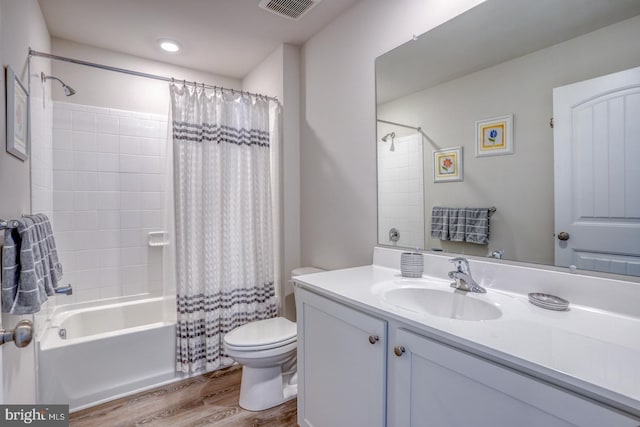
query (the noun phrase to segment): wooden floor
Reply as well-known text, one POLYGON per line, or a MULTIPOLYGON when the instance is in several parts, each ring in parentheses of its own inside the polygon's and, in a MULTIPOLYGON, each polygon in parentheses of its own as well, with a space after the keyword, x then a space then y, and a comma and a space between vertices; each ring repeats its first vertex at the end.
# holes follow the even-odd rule
POLYGON ((229 427, 261 426, 268 427, 296 427, 296 400, 294 399, 279 406, 265 411, 257 412, 246 411, 238 406, 241 371, 239 365, 230 368, 181 381, 162 387, 73 413, 70 418, 70 426, 77 427, 155 426, 188 427, 200 426, 229 427))

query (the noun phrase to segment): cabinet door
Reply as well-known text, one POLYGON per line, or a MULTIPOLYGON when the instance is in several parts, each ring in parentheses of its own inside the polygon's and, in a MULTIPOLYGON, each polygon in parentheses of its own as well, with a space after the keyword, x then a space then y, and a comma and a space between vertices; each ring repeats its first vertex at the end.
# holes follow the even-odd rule
POLYGON ((389 426, 405 427, 410 426, 456 427, 482 426, 499 427, 555 427, 578 426, 582 427, 627 426, 640 426, 637 420, 558 388, 489 361, 401 329, 396 334, 397 345, 404 347, 404 352, 399 357, 391 356, 395 378, 389 378, 389 384, 390 414, 389 426))
POLYGON ((386 322, 326 299, 303 289, 296 289, 298 323, 298 422, 300 426, 327 427, 352 426, 381 427, 385 426, 386 332, 386 322))

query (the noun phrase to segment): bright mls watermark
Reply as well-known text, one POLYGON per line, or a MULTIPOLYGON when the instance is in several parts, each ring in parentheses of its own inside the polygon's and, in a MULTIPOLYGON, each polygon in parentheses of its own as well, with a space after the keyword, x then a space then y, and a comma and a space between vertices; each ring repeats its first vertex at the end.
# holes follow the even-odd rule
POLYGON ((0 405, 0 426, 26 426, 24 425, 34 426, 69 427, 69 405, 0 405))

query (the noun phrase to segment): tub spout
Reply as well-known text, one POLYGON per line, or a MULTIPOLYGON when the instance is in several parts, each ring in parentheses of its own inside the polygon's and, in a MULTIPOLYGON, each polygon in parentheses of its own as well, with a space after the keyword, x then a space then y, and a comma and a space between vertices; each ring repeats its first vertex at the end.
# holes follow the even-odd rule
POLYGON ((55 293, 58 294, 64 294, 69 296, 73 293, 71 285, 66 285, 68 286, 55 288, 55 293))

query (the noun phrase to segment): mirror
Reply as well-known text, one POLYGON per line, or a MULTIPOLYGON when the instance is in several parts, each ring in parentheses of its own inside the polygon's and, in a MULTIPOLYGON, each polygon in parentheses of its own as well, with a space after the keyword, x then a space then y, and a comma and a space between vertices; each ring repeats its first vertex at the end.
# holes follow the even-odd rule
MULTIPOLYGON (((378 244, 492 257, 537 264, 569 266, 556 260, 556 253, 567 243, 557 239, 561 230, 556 229, 554 188, 561 182, 553 177, 562 166, 554 163, 554 128, 550 125, 554 112, 554 88, 568 85, 640 66, 640 2, 636 0, 536 0, 489 0, 376 59, 378 195, 378 244), (459 208, 496 208, 490 216, 488 245, 431 237, 433 207, 444 207, 459 212, 459 208), (505 145, 491 146, 492 129, 505 145)), ((640 262, 631 261, 626 271, 599 266, 597 260, 587 261, 585 256, 574 263, 580 268, 640 276, 640 262)), ((640 240, 627 235, 625 244, 640 253, 640 240)), ((640 227, 640 214, 634 213, 623 220, 640 227)), ((640 199, 640 190, 632 190, 635 198, 640 199)), ((638 158, 635 164, 640 164, 640 150, 636 150, 638 158)))

